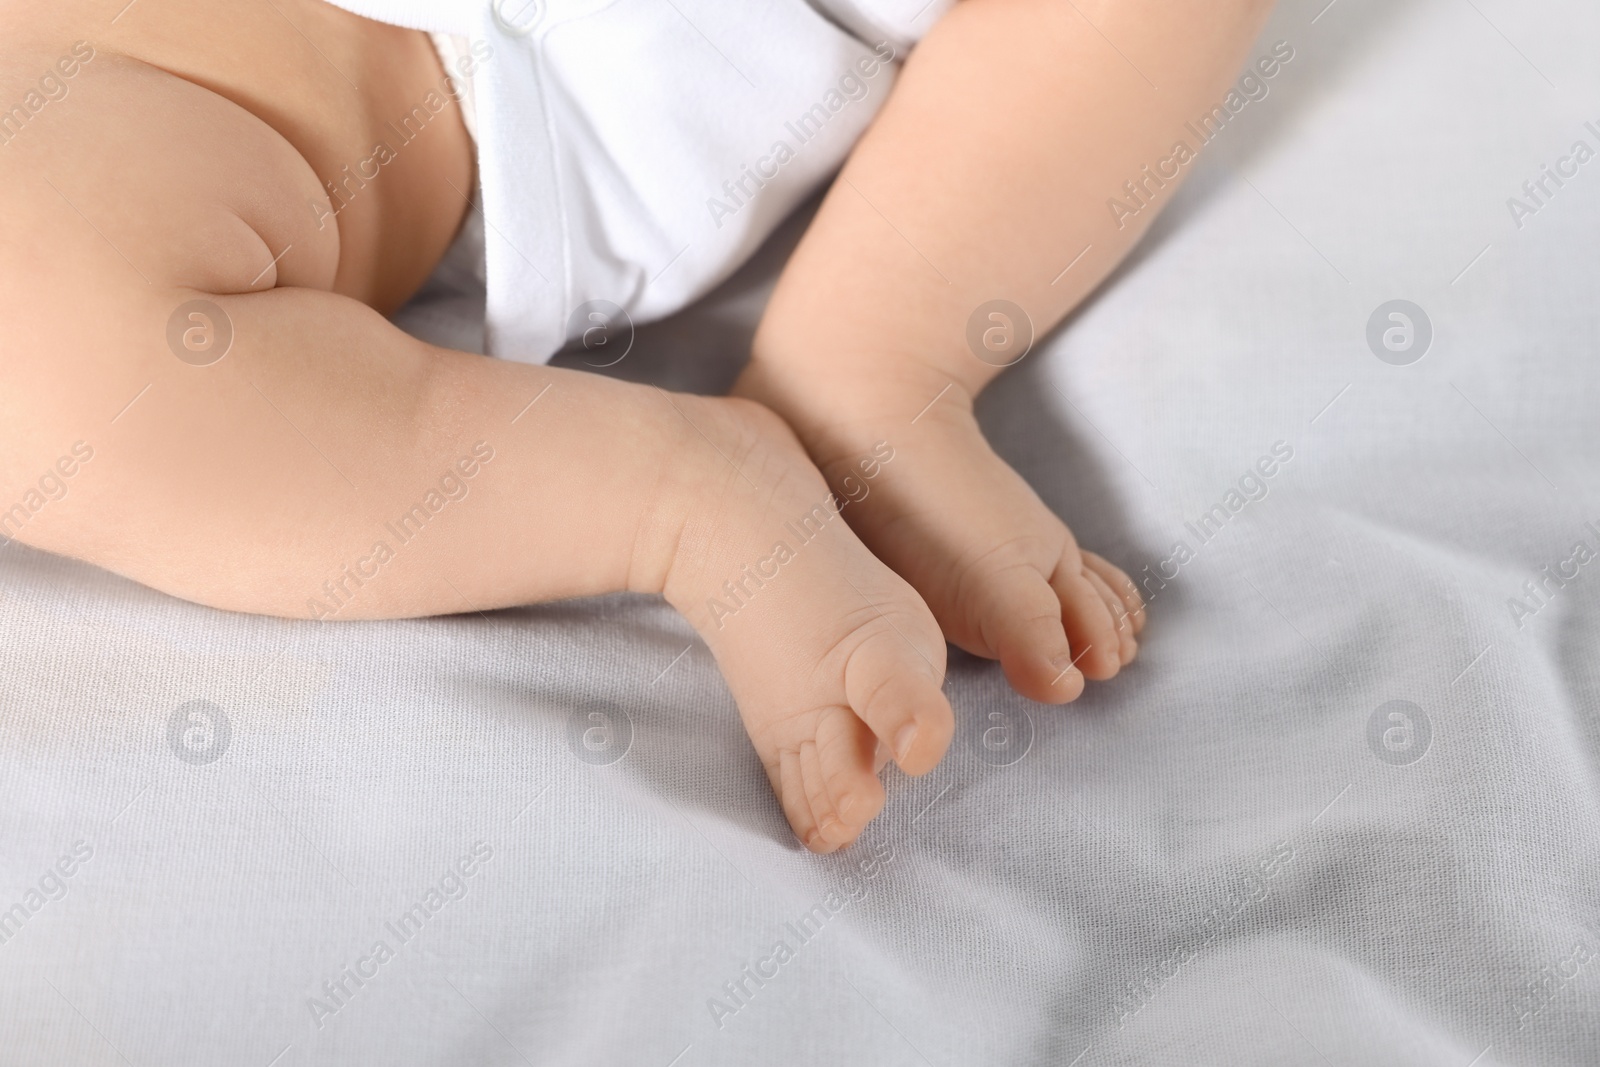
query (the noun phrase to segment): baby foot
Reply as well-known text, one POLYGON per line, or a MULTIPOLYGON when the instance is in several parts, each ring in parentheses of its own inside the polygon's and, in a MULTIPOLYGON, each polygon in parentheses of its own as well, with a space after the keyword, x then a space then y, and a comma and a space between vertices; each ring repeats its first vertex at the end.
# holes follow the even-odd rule
POLYGON ((1146 615, 1136 586, 1118 567, 1078 546, 1071 533, 1012 468, 990 449, 973 415, 970 397, 954 384, 919 415, 916 409, 940 388, 896 390, 913 401, 868 398, 860 375, 830 390, 824 376, 810 371, 805 394, 829 399, 809 404, 794 395, 763 397, 778 378, 758 370, 742 379, 738 391, 770 400, 800 428, 810 452, 830 481, 847 493, 853 483, 867 492, 844 513, 869 548, 920 592, 949 640, 970 653, 999 661, 1011 685, 1024 696, 1044 703, 1063 703, 1079 697, 1087 679, 1108 680, 1135 656, 1146 615), (864 481, 860 460, 881 439, 895 456, 871 481, 864 481))
POLYGON ((853 842, 882 808, 886 797, 877 773, 890 755, 907 775, 931 771, 948 747, 953 731, 952 711, 942 692, 946 649, 938 625, 915 590, 867 550, 832 504, 828 485, 784 422, 761 405, 741 400, 662 395, 663 401, 678 408, 690 438, 684 450, 701 454, 687 494, 680 535, 664 586, 667 598, 702 634, 724 673, 757 754, 796 834, 812 851, 829 852, 853 842))

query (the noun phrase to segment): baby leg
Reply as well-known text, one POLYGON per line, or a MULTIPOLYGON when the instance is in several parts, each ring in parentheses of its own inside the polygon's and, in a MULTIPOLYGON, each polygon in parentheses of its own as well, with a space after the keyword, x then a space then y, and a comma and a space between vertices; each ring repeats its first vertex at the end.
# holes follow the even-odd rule
POLYGON ((179 597, 230 610, 326 620, 396 618, 486 609, 625 590, 666 595, 699 628, 724 671, 754 745, 797 835, 823 852, 852 841, 884 803, 876 752, 881 743, 910 774, 930 770, 948 745, 953 717, 941 691, 945 645, 926 605, 828 510, 828 486, 784 423, 755 402, 676 395, 579 372, 509 363, 437 348, 412 338, 336 287, 348 283, 336 228, 319 229, 303 205, 322 190, 284 139, 229 101, 164 72, 107 56, 105 73, 58 122, 48 156, 0 156, 0 274, 14 286, 0 386, 18 416, 0 421, 0 479, 17 486, 82 436, 95 457, 64 498, 12 532, 25 543, 92 562, 179 597), (115 170, 98 165, 109 143, 120 150, 115 170), (46 164, 56 189, 32 169, 46 164))
POLYGON ((998 371, 986 350, 969 347, 969 325, 984 304, 1000 298, 1024 309, 1012 328, 1043 334, 1107 274, 1145 229, 1180 178, 1150 179, 1140 212, 1108 211, 1108 202, 1188 136, 1183 121, 1221 98, 1271 5, 1263 0, 1173 4, 1168 0, 1073 5, 1047 0, 969 0, 947 14, 912 54, 889 101, 845 167, 779 282, 736 392, 763 401, 788 419, 824 472, 836 477, 871 442, 887 438, 897 451, 893 467, 848 515, 868 546, 922 593, 951 641, 976 654, 998 659, 1016 690, 1038 701, 1062 702, 1078 696, 1086 678, 1110 678, 1134 655, 1144 616, 1137 590, 1120 569, 1079 547, 1066 527, 989 447, 972 416, 972 399, 998 371))

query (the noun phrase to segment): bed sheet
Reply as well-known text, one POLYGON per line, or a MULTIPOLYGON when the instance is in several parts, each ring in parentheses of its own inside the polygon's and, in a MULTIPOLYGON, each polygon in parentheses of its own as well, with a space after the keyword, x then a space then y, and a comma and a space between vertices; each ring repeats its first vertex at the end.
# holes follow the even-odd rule
MULTIPOLYGON (((1191 180, 1133 257, 1077 315, 992 387, 980 412, 997 445, 1079 535, 1155 593, 1139 661, 1068 708, 1037 707, 1009 693, 996 666, 954 653, 947 686, 961 725, 947 761, 922 780, 887 772, 889 806, 855 849, 816 858, 792 841, 705 645, 659 600, 615 597, 421 621, 331 624, 236 616, 181 603, 91 568, 10 545, 0 559, 0 1061, 9 1064, 645 1064, 1197 1064, 1591 1065, 1600 1061, 1599 820, 1600 604, 1588 564, 1600 553, 1599 162, 1577 159, 1576 141, 1600 150, 1600 14, 1577 0, 1308 0, 1281 7, 1252 57, 1286 41, 1294 56, 1198 155, 1191 180)), ((633 351, 608 373, 711 392, 729 383, 798 219, 739 276, 685 316, 639 329, 633 351)), ((482 295, 443 277, 400 318, 413 332, 471 347, 482 295)))

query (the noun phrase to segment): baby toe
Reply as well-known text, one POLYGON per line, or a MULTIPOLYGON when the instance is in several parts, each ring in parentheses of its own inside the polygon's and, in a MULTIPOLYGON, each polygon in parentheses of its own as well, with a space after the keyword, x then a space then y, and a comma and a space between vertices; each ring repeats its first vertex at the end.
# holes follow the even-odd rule
POLYGON ((895 627, 885 626, 853 649, 845 668, 845 693, 851 709, 889 750, 898 765, 908 775, 920 775, 932 769, 945 754, 954 732, 954 714, 940 687, 945 652, 942 639, 932 642, 930 648, 922 651, 911 645, 911 638, 895 627))
POLYGON ((1131 619, 1122 601, 1099 574, 1086 568, 1083 573, 1090 584, 1096 588, 1113 620, 1117 635, 1120 665, 1125 665, 1133 659, 1137 651, 1137 643, 1134 637, 1131 619))
POLYGON ((839 818, 834 801, 829 792, 827 781, 820 764, 816 742, 807 740, 799 747, 799 757, 802 786, 813 817, 823 840, 834 848, 842 847, 850 842, 854 836, 839 818))
POLYGON ((876 736, 854 713, 842 708, 833 708, 826 712, 819 723, 815 747, 818 765, 835 813, 847 834, 846 843, 854 840, 881 811, 887 797, 877 774, 882 765, 876 762, 878 743, 876 736))
POLYGON ((1081 555, 1086 569, 1094 572, 1116 593, 1132 624, 1135 637, 1141 633, 1146 623, 1146 612, 1143 599, 1136 585, 1127 574, 1104 558, 1093 552, 1082 551, 1081 555))
POLYGON ((1052 577, 1050 584, 1059 600, 1062 621, 1079 667, 1086 677, 1096 680, 1106 680, 1115 675, 1121 666, 1120 643, 1111 613, 1100 593, 1084 574, 1081 568, 1069 572, 1063 565, 1052 577))
POLYGON ((780 753, 780 802, 796 836, 811 851, 824 854, 834 851, 837 847, 828 841, 822 832, 813 813, 805 787, 799 750, 785 750, 780 753))
POLYGON ((1017 564, 998 569, 972 586, 979 600, 974 609, 976 626, 991 654, 1000 660, 1005 676, 1016 691, 1031 699, 1045 703, 1066 703, 1082 693, 1084 676, 1073 662, 1073 650, 1063 623, 1061 603, 1041 573, 1029 564, 1017 564))

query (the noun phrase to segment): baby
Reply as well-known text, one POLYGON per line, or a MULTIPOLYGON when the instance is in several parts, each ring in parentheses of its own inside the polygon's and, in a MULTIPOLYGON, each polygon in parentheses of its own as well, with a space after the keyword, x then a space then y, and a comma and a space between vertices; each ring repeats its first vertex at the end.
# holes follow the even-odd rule
POLYGON ((228 610, 335 619, 406 618, 629 590, 662 595, 699 631, 719 663, 790 824, 807 847, 825 853, 853 842, 885 802, 878 774, 889 757, 912 776, 934 768, 952 738, 953 713, 941 691, 947 642, 996 661, 1025 698, 1063 704, 1130 661, 1144 617, 1138 593, 1123 571, 1087 550, 987 444, 972 413, 975 395, 1109 274, 1181 179, 1149 170, 1187 137, 1183 123, 1223 99, 1271 0, 930 0, 801 0, 715 5, 706 0, 393 0, 0 0, 8 33, 0 47, 0 276, 4 278, 0 506, 0 535, 105 567, 172 595, 228 610), (640 321, 679 309, 730 272, 796 203, 839 171, 771 298, 733 397, 707 399, 541 364, 554 350, 627 311, 640 321), (423 343, 386 320, 472 232, 483 233, 489 358, 423 343), (54 500, 33 487, 67 475, 72 491, 54 500))

